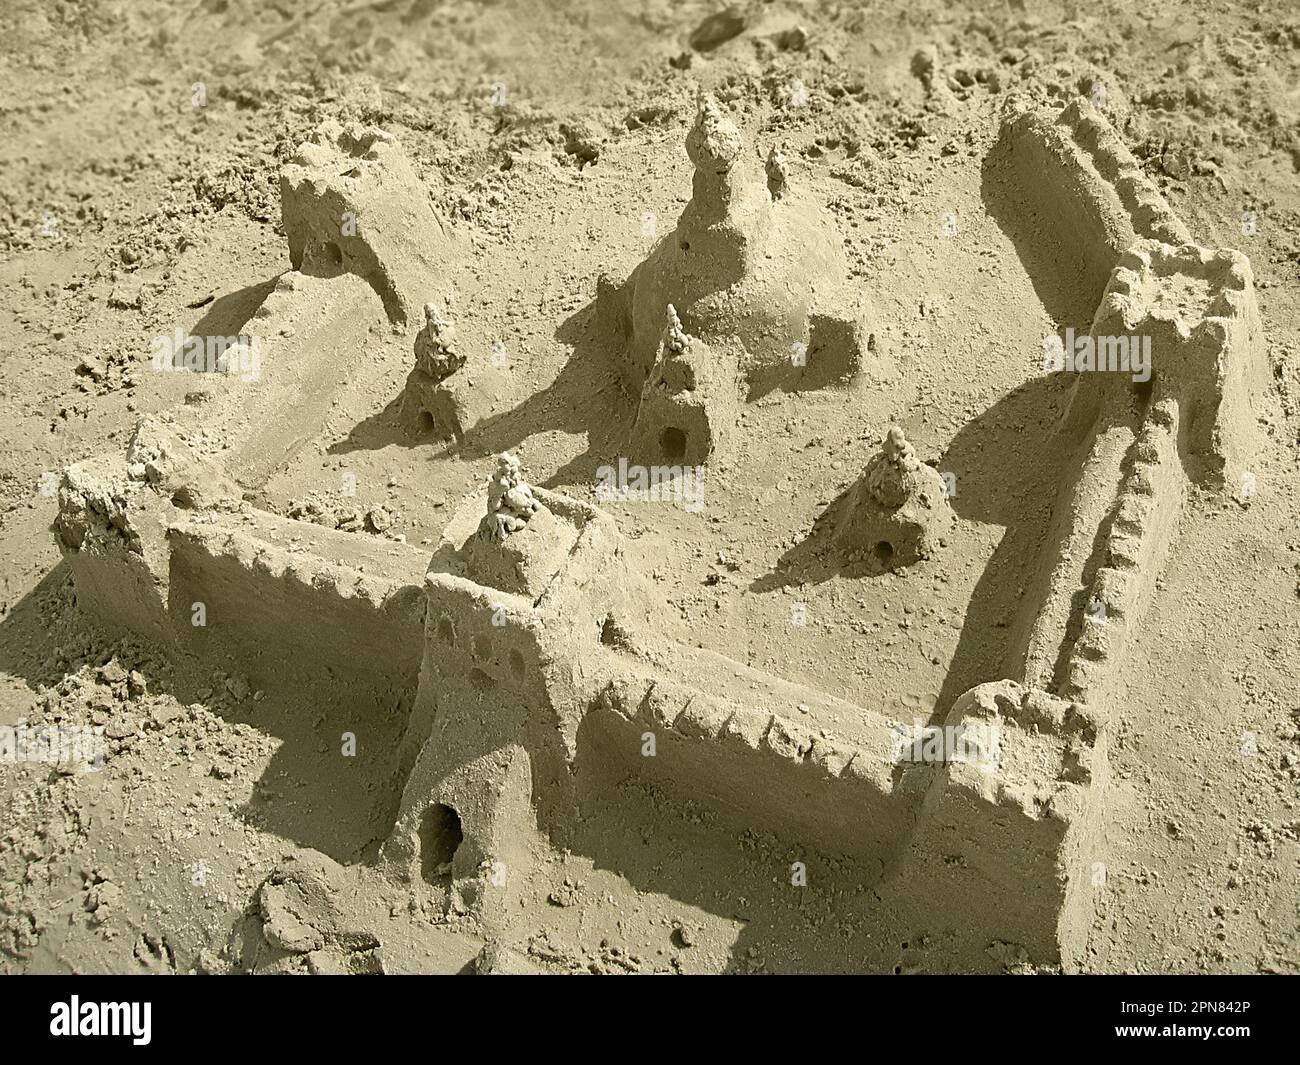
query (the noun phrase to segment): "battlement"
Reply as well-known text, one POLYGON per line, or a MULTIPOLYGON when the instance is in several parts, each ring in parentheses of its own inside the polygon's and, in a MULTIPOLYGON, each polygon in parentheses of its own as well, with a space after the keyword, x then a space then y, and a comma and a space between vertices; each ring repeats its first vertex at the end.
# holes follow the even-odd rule
POLYGON ((1261 444, 1253 412, 1269 387, 1262 328, 1249 260, 1233 250, 1212 251, 1191 244, 1177 248, 1141 241, 1128 250, 1117 267, 1094 320, 1093 334, 1147 337, 1153 353, 1154 399, 1173 398, 1181 408, 1186 439, 1180 446, 1192 477, 1222 487, 1227 481, 1237 482, 1261 444))
POLYGON ((1192 236, 1142 170, 1102 113, 1086 100, 1078 97, 1059 112, 1026 106, 1013 98, 1003 112, 1000 141, 991 161, 1009 171, 1044 228, 1048 227, 1070 261, 1079 263, 1080 282, 1098 300, 1117 261, 1140 238, 1179 246, 1192 243, 1192 236))
POLYGON ((889 888, 889 900, 906 914, 924 890, 930 916, 957 950, 941 962, 946 971, 976 971, 990 963, 984 947, 995 942, 1015 942, 1031 957, 1058 957, 1068 972, 1081 964, 1092 916, 1093 862, 1100 828, 1101 798, 1108 777, 1106 723, 1090 708, 1009 681, 982 685, 962 695, 949 714, 947 725, 979 723, 1000 737, 996 769, 962 760, 947 763, 933 781, 909 858, 889 888))

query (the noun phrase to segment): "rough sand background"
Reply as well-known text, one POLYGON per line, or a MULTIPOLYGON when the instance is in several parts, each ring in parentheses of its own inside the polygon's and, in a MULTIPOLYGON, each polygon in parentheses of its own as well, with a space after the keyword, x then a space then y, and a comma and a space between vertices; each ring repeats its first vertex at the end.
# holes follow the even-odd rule
MULTIPOLYGON (((1003 95, 1015 89, 1061 103, 1103 82, 1110 120, 1201 244, 1242 249, 1253 263, 1279 401, 1251 500, 1196 498, 1185 513, 1119 701, 1102 851, 1109 873, 1089 936, 1090 971, 1300 972, 1300 548, 1295 395, 1300 251, 1300 19, 1290 4, 754 4, 699 28, 718 9, 701 3, 476 3, 30 2, 11 0, 0 13, 0 247, 0 531, 0 724, 57 720, 107 726, 109 766, 92 777, 0 764, 0 954, 5 972, 226 971, 262 968, 328 924, 334 964, 353 971, 460 971, 484 941, 471 917, 420 906, 364 871, 386 826, 366 819, 382 768, 338 775, 322 712, 295 699, 292 684, 256 691, 237 662, 214 674, 167 663, 154 649, 101 636, 84 622, 50 530, 57 501, 41 492, 43 474, 125 444, 137 416, 181 404, 193 382, 148 372, 149 339, 163 333, 235 333, 287 267, 276 172, 322 118, 378 124, 398 136, 441 212, 474 243, 472 261, 441 295, 520 355, 519 399, 552 383, 570 351, 556 328, 591 298, 599 272, 627 273, 645 253, 644 214, 669 227, 691 191, 683 140, 701 86, 752 116, 748 134, 789 142, 793 174, 828 205, 901 370, 860 412, 836 411, 823 397, 783 397, 745 412, 749 447, 711 501, 704 529, 679 511, 614 508, 636 558, 674 609, 661 623, 674 635, 867 706, 931 707, 991 669, 981 646, 962 646, 962 621, 991 558, 996 613, 998 544, 1054 481, 1054 459, 1022 446, 1060 397, 1030 381, 1043 332, 1091 307, 1051 309, 1006 232, 1009 206, 983 195, 980 171, 1003 95), (762 579, 861 469, 891 422, 992 505, 965 521, 954 552, 969 563, 950 579, 857 587, 839 574, 810 574, 801 594, 817 623, 792 636, 762 579), (808 91, 806 107, 782 107, 796 78, 808 91), (957 240, 936 239, 945 212, 958 218, 957 240)), ((650 803, 617 833, 659 840, 652 868, 611 870, 556 852, 524 896, 511 963, 560 971, 854 971, 853 936, 872 934, 851 882, 795 898, 769 872, 789 859, 761 829, 718 852, 700 814, 650 803)), ((492 454, 423 463, 379 415, 410 368, 410 343, 377 339, 372 373, 330 417, 331 436, 267 485, 268 509, 423 543, 436 540, 456 500, 485 483, 492 454), (311 510, 336 481, 343 455, 366 486, 353 514, 311 510)), ((590 493, 592 443, 577 399, 507 431, 538 484, 590 493)), ((923 968, 927 944, 904 942, 895 970, 923 968)))

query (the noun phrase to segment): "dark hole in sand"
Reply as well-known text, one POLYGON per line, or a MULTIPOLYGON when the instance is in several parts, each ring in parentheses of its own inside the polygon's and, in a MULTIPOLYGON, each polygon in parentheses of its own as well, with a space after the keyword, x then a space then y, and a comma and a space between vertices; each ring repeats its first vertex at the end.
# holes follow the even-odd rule
POLYGON ((686 453, 687 439, 686 435, 681 429, 671 426, 664 429, 660 437, 660 447, 664 458, 671 461, 682 458, 686 453))
POLYGON ((450 875, 452 860, 464 837, 460 817, 453 807, 441 803, 430 806, 424 813, 420 829, 421 870, 422 878, 431 883, 450 875))

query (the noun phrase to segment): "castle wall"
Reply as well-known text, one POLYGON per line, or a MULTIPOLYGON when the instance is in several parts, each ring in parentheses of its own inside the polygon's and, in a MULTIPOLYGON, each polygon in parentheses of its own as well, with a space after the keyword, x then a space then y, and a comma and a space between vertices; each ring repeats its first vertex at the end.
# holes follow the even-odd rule
POLYGON ((1078 256, 1080 279, 1094 302, 1099 301, 1121 254, 1139 238, 1149 238, 1176 245, 1191 243, 1191 233, 1175 215, 1102 114, 1087 101, 1079 97, 1058 113, 1029 109, 1012 109, 1003 119, 1000 147, 1010 162, 1011 175, 1062 253, 1078 256))
POLYGON ((880 890, 885 909, 900 933, 913 939, 920 928, 941 937, 947 949, 931 961, 934 970, 963 973, 1002 972, 1006 961, 998 945, 1010 946, 1035 964, 1060 964, 1066 972, 1078 971, 1092 919, 1103 796, 1108 775, 1106 723, 1094 710, 1008 680, 977 686, 956 702, 945 724, 996 729, 998 740, 996 767, 972 761, 951 761, 935 774, 905 863, 880 890))
MULTIPOLYGON (((893 763, 893 735, 883 718, 877 728, 864 730, 872 739, 859 743, 809 727, 765 708, 706 693, 682 681, 625 661, 608 664, 612 672, 589 708, 580 730, 576 768, 579 796, 603 792, 628 776, 662 786, 682 797, 707 803, 739 826, 759 825, 779 838, 859 861, 863 878, 875 880, 903 844, 914 822, 921 795, 900 793, 894 785, 902 770, 893 763), (653 743, 653 755, 646 755, 648 741, 653 743)), ((811 714, 828 697, 808 689, 795 689, 796 696, 809 700, 811 714)), ((867 711, 854 708, 861 717, 871 716, 867 711)))
MULTIPOLYGON (((344 673, 378 692, 414 692, 421 652, 425 601, 419 585, 409 571, 422 554, 405 547, 407 574, 397 577, 401 565, 367 567, 367 572, 330 562, 316 554, 290 552, 265 537, 268 526, 302 524, 262 517, 254 531, 228 522, 177 524, 170 532, 169 621, 186 649, 206 654, 210 642, 238 649, 251 670, 276 671, 287 663, 301 671, 318 673, 322 687, 329 687, 331 674, 344 673), (193 625, 195 602, 205 606, 205 625, 193 625)), ((347 535, 322 529, 318 549, 347 535)))

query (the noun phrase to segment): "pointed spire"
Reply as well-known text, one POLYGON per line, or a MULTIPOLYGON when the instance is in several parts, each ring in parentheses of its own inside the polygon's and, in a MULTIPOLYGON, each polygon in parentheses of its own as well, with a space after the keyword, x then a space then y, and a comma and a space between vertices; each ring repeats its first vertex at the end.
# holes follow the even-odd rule
POLYGON ((502 540, 510 534, 521 530, 540 507, 540 503, 534 498, 531 487, 523 480, 522 467, 519 459, 507 451, 498 456, 496 470, 488 485, 487 500, 486 530, 491 539, 502 540))
POLYGON ((678 316, 676 309, 672 304, 667 304, 667 322, 664 334, 663 345, 666 349, 676 353, 684 352, 690 344, 690 338, 686 333, 678 316))
POLYGON ((738 127, 710 94, 701 98, 695 123, 686 139, 687 153, 694 166, 692 205, 702 218, 711 218, 725 214, 741 179, 736 165, 744 150, 744 140, 738 127))
POLYGON ((921 465, 913 447, 906 439, 900 426, 892 426, 882 442, 881 450, 869 462, 866 471, 866 485, 872 496, 883 506, 895 507, 900 506, 905 502, 912 488, 912 480, 907 475, 915 472, 921 465))
POLYGON ((466 358, 455 349, 453 326, 442 317, 438 307, 433 303, 426 303, 424 307, 425 325, 417 334, 414 343, 417 368, 432 377, 435 382, 441 382, 465 364, 466 358))
POLYGON ((767 158, 765 167, 767 178, 768 188, 773 200, 780 200, 785 194, 788 184, 788 158, 780 148, 773 146, 767 158))

